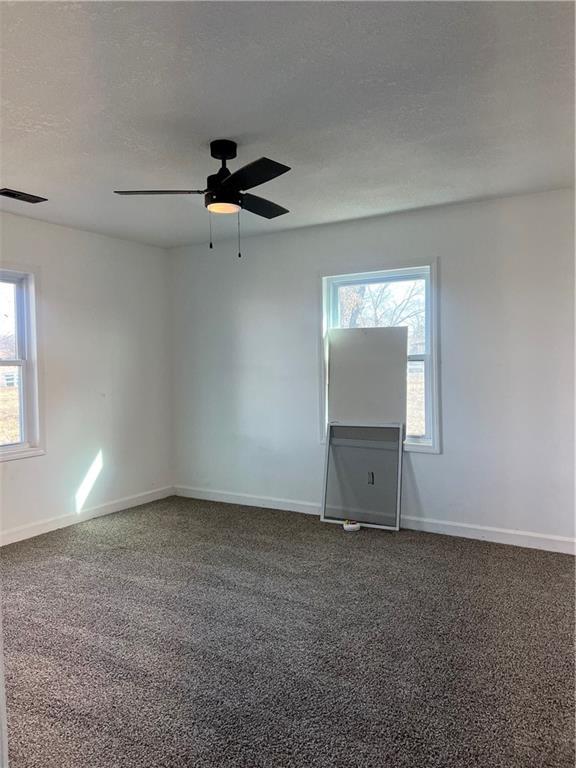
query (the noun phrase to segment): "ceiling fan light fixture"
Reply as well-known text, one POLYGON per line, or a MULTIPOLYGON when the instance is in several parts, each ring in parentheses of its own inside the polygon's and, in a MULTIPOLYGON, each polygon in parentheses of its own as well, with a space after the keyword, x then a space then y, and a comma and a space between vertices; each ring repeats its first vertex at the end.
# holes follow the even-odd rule
POLYGON ((225 191, 219 189, 215 191, 208 191, 205 196, 205 206, 211 213, 220 214, 233 214, 238 212, 241 208, 241 203, 240 196, 235 192, 225 191))
POLYGON ((210 212, 218 214, 232 214, 237 212, 240 210, 240 206, 234 203, 224 202, 212 202, 207 205, 207 208, 210 212))

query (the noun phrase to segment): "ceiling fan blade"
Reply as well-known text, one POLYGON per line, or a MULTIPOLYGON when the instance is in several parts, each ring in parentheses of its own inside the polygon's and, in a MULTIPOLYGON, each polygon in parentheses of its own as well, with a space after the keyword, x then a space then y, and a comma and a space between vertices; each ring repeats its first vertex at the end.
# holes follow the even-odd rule
POLYGON ((120 195, 174 195, 197 194, 204 194, 206 190, 115 190, 114 193, 120 195))
POLYGON ((222 183, 222 188, 233 189, 243 191, 252 188, 269 181, 289 171, 290 167, 264 157, 259 159, 240 168, 225 179, 222 183))
POLYGON ((42 202, 47 201, 47 199, 39 196, 24 192, 7 188, 2 188, 0 191, 0 195, 28 203, 35 204, 42 202))
POLYGON ((288 210, 266 199, 250 194, 245 194, 241 196, 241 202, 242 208, 255 214, 266 218, 271 219, 290 212, 288 210))

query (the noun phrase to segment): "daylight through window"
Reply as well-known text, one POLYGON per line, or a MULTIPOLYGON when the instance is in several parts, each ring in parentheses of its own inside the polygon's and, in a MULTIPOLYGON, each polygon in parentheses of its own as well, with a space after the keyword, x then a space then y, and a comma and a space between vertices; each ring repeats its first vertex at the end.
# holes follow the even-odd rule
POLYGON ((38 446, 38 427, 36 361, 33 296, 33 279, 31 275, 10 271, 0 271, 0 458, 14 458, 38 446))
POLYGON ((408 326, 407 403, 406 426, 408 444, 418 445, 425 449, 437 448, 436 403, 435 339, 432 318, 432 281, 431 268, 427 266, 352 275, 345 275, 325 278, 326 317, 329 328, 360 328, 408 326))

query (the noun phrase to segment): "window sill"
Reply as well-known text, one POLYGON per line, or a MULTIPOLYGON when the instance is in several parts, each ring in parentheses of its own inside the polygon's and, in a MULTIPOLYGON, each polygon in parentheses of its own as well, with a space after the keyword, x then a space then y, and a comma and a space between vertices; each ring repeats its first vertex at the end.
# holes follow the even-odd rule
POLYGON ((404 445, 404 452, 416 452, 437 454, 441 453, 439 446, 435 446, 432 442, 422 442, 405 440, 404 445))
POLYGON ((15 460, 44 455, 46 453, 43 448, 30 446, 17 446, 19 447, 0 448, 0 462, 15 460))

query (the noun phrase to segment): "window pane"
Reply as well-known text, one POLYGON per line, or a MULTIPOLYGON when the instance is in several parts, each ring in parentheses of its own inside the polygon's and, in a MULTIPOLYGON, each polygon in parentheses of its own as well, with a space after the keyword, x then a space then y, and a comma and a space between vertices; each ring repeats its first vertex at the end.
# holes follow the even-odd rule
POLYGON ((423 361, 408 361, 407 390, 407 437, 424 437, 426 433, 425 406, 425 365, 423 361))
POLYGON ((0 359, 9 360, 13 360, 17 358, 16 330, 16 287, 14 283, 0 281, 0 359))
POLYGON ((426 352, 425 303, 425 279, 411 279, 413 280, 385 281, 381 282, 338 286, 338 297, 339 328, 393 327, 408 326, 408 354, 420 354, 426 352))
POLYGON ((5 445, 22 442, 21 421, 21 391, 20 368, 16 366, 0 366, 0 445, 5 445))

